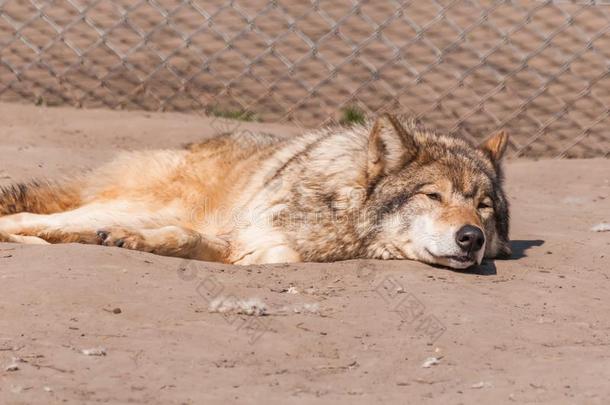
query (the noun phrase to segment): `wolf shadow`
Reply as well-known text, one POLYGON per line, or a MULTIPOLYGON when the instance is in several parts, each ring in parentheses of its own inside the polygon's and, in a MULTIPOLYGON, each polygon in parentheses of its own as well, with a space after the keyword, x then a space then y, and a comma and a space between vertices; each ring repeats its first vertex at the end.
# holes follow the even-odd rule
MULTIPOLYGON (((537 239, 535 240, 512 240, 510 244, 512 251, 511 256, 501 260, 518 260, 527 257, 527 251, 532 248, 541 246, 546 242, 543 240, 537 239)), ((479 275, 496 275, 497 271, 495 263, 495 258, 491 260, 484 260, 482 264, 473 268, 461 270, 454 270, 458 272, 479 275)))

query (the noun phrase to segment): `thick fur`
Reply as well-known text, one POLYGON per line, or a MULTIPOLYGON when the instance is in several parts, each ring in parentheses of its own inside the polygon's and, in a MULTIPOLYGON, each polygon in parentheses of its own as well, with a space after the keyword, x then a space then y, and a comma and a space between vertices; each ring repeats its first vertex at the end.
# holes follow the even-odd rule
POLYGON ((17 184, 6 187, 0 187, 0 216, 4 216, 22 212, 30 212, 44 214, 49 214, 69 210, 76 207, 81 203, 80 198, 80 192, 77 182, 62 184, 58 184, 47 182, 31 181, 33 182, 17 184))
POLYGON ((508 205, 502 189, 501 159, 507 142, 507 134, 499 133, 477 148, 460 139, 439 135, 420 127, 411 121, 384 115, 376 121, 362 126, 314 131, 289 139, 262 133, 240 132, 222 135, 179 151, 130 152, 80 179, 61 186, 41 183, 8 187, 0 191, 0 241, 31 243, 94 243, 140 250, 164 255, 241 264, 306 261, 331 261, 360 258, 411 259, 463 269, 480 261, 484 258, 508 254, 508 205), (472 225, 484 231, 484 246, 480 251, 464 253, 456 244, 456 233, 463 225, 472 225))

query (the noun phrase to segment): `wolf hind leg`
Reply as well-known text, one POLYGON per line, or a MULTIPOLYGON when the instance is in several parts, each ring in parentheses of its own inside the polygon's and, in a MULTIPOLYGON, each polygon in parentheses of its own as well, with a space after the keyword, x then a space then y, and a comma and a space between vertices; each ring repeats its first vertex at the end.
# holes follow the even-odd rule
POLYGON ((113 201, 101 203, 94 203, 82 206, 70 211, 48 214, 39 214, 24 212, 0 217, 0 231, 6 234, 39 237, 51 243, 74 243, 97 244, 101 243, 96 231, 105 226, 119 226, 138 228, 155 227, 172 222, 172 218, 159 212, 151 210, 145 205, 124 201, 113 201))
POLYGON ((50 243, 43 239, 35 236, 28 236, 9 234, 0 231, 0 243, 10 243, 31 244, 48 245, 50 243))
POLYGON ((121 227, 115 227, 100 229, 97 233, 104 246, 113 246, 167 256, 201 260, 223 262, 229 253, 229 243, 221 238, 209 235, 204 235, 194 230, 176 226, 166 226, 161 228, 151 229, 133 229, 121 227))
POLYGON ((145 206, 135 204, 125 201, 114 201, 114 202, 85 205, 74 210, 50 215, 23 213, 0 217, 0 233, 40 238, 51 243, 70 243, 99 244, 122 247, 161 255, 220 262, 225 261, 229 251, 229 243, 221 238, 202 234, 193 230, 167 224, 175 223, 175 216, 168 214, 169 216, 150 210, 145 206))

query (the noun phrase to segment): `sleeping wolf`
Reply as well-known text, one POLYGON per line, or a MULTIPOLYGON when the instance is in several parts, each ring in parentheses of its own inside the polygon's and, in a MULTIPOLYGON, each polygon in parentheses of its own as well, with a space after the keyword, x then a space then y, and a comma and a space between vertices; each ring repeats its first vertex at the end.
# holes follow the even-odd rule
POLYGON ((36 182, 11 186, 0 190, 0 241, 27 243, 82 243, 114 246, 170 256, 238 264, 250 264, 309 261, 323 262, 361 258, 388 259, 410 259, 460 269, 481 263, 484 257, 491 258, 510 254, 508 234, 509 222, 508 206, 502 187, 501 159, 506 147, 507 135, 501 131, 477 148, 457 138, 434 134, 411 121, 384 114, 374 122, 349 128, 319 130, 288 139, 266 134, 242 132, 221 135, 183 150, 131 152, 88 174, 59 184, 36 182))

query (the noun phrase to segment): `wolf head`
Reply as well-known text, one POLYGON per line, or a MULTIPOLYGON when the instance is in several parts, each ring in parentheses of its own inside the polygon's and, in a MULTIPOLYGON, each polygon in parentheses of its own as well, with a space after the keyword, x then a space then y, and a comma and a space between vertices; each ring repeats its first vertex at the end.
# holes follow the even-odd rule
POLYGON ((366 211, 375 218, 367 236, 368 241, 367 248, 370 256, 380 258, 411 259, 461 269, 480 264, 484 257, 491 258, 510 255, 509 240, 509 209, 502 187, 503 176, 500 163, 507 144, 508 136, 503 132, 494 135, 477 148, 458 138, 438 135, 417 127, 413 122, 400 120, 390 115, 384 115, 376 121, 370 130, 367 155, 367 192, 366 211))

